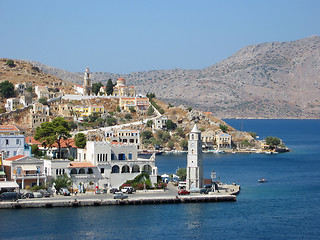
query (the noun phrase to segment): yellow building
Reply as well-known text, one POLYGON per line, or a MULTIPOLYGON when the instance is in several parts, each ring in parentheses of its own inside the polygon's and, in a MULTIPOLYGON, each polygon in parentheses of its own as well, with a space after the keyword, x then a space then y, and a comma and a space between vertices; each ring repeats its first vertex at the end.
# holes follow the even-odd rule
POLYGON ((78 117, 87 117, 94 113, 104 113, 104 106, 102 105, 94 105, 92 106, 77 106, 73 107, 73 111, 77 116, 78 117))
POLYGON ((133 107, 137 112, 138 110, 143 111, 148 110, 149 104, 149 99, 145 97, 121 97, 119 101, 120 108, 123 110, 128 111, 130 110, 130 107, 133 107))
POLYGON ((119 78, 117 81, 117 82, 113 89, 113 96, 118 97, 134 97, 136 96, 136 92, 134 88, 134 86, 126 86, 126 83, 124 78, 119 78))

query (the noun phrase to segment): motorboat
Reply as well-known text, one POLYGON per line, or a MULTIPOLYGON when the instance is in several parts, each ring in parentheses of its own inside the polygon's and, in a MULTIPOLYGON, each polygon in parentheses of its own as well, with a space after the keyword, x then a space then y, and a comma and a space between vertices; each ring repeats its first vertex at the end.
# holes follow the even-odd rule
POLYGON ((258 180, 259 183, 263 183, 267 182, 267 180, 263 178, 262 178, 258 180))

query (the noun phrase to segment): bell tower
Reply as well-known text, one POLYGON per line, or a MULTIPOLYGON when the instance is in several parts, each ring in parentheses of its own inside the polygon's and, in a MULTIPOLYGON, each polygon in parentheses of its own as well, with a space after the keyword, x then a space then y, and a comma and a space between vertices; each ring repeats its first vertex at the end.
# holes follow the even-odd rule
POLYGON ((91 81, 89 68, 86 68, 86 70, 84 76, 83 94, 84 95, 89 95, 89 97, 92 93, 92 83, 91 81))
POLYGON ((189 136, 188 145, 187 165, 187 169, 186 188, 188 190, 196 188, 202 188, 203 186, 203 163, 202 148, 201 133, 198 128, 195 124, 189 136))

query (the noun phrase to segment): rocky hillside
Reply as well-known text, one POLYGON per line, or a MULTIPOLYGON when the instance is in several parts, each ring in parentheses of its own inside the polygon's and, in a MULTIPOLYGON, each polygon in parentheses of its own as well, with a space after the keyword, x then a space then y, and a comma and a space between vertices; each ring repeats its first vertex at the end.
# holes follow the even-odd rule
MULTIPOLYGON (((92 74, 94 81, 101 81, 105 84, 108 78, 115 80, 119 77, 124 77, 130 85, 136 86, 137 90, 142 93, 155 92, 157 97, 175 105, 182 104, 213 112, 215 116, 222 118, 320 118, 320 39, 317 35, 308 38, 290 42, 280 42, 266 43, 249 46, 242 49, 228 58, 210 67, 199 70, 187 70, 179 69, 138 72, 123 75, 100 72, 92 74)), ((82 82, 82 73, 77 74, 59 71, 45 66, 36 65, 41 69, 60 78, 78 83, 82 82)))

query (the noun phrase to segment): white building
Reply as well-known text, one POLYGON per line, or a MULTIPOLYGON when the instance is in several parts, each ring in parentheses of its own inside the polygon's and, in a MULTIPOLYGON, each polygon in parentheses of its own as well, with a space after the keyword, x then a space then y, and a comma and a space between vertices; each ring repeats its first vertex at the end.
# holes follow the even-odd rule
POLYGON ((0 152, 4 152, 5 158, 9 158, 18 155, 24 155, 31 156, 31 149, 28 144, 25 144, 25 137, 21 131, 16 126, 10 125, 0 125, 0 152))
MULTIPOLYGON (((91 174, 90 181, 95 183, 99 188, 114 187, 119 187, 128 180, 132 179, 144 171, 149 174, 152 185, 157 182, 158 169, 155 165, 155 158, 154 154, 150 159, 142 159, 138 158, 137 150, 137 146, 133 144, 126 144, 115 142, 110 143, 105 141, 101 142, 89 141, 87 143, 86 149, 78 149, 78 161, 84 163, 88 164, 88 168, 84 167, 80 174, 84 174, 90 170, 91 174)), ((80 181, 77 175, 80 173, 75 166, 70 172, 76 188, 80 181)), ((83 175, 82 181, 86 181, 88 183, 89 179, 85 179, 83 175)), ((82 182, 83 185, 86 182, 82 182)), ((72 162, 73 164, 77 162, 72 162)))
POLYGON ((166 116, 162 116, 158 118, 157 117, 154 121, 154 123, 153 127, 154 131, 161 130, 167 129, 166 128, 166 123, 168 119, 168 117, 166 116))
POLYGON ((201 132, 195 124, 189 136, 188 145, 187 165, 187 169, 186 188, 187 190, 194 189, 198 189, 203 187, 203 164, 202 149, 201 132))
POLYGON ((45 158, 44 163, 44 172, 47 177, 47 179, 54 178, 58 177, 57 176, 66 174, 69 175, 69 172, 70 160, 64 159, 56 159, 46 160, 45 158))

